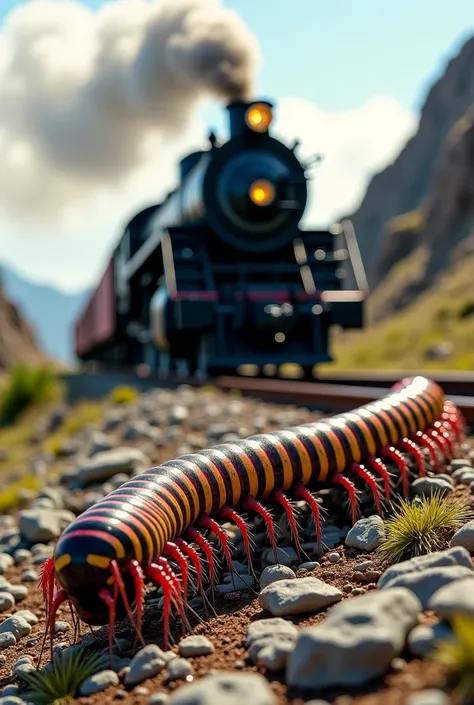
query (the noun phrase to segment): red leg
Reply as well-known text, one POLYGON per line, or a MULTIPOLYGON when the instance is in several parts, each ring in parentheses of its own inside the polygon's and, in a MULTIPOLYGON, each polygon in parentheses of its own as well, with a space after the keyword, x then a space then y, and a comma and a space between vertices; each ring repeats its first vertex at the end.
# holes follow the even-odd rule
POLYGON ((165 573, 170 580, 172 587, 172 599, 180 616, 183 636, 186 634, 185 628, 188 623, 184 609, 181 586, 180 582, 168 562, 167 559, 162 556, 157 559, 156 563, 165 573))
POLYGON ((345 488, 349 494, 349 498, 351 510, 351 520, 354 525, 357 520, 357 515, 358 511, 357 504, 357 495, 355 486, 352 481, 342 475, 343 474, 338 473, 331 478, 331 481, 335 484, 339 484, 345 488))
POLYGON ((140 626, 138 624, 135 620, 132 611, 126 592, 124 583, 120 571, 119 567, 116 561, 112 560, 110 565, 113 578, 120 594, 130 621, 136 632, 143 646, 145 645, 140 626))
POLYGON ((185 535, 189 540, 197 544, 203 551, 206 557, 208 564, 209 576, 211 593, 212 597, 214 595, 215 569, 214 558, 212 548, 210 544, 194 527, 190 527, 186 532, 185 535))
POLYGON ((415 459, 418 469, 418 473, 420 477, 425 477, 424 462, 422 454, 420 450, 413 441, 407 438, 403 438, 398 444, 398 447, 404 450, 412 455, 415 459))
POLYGON ((114 594, 112 594, 110 590, 106 588, 101 589, 98 594, 100 598, 107 605, 109 614, 108 634, 109 644, 109 654, 112 654, 114 635, 116 612, 116 604, 118 592, 117 582, 114 585, 114 594))
POLYGON ((383 480, 385 492, 385 496, 388 503, 392 502, 391 501, 391 490, 390 475, 386 466, 381 459, 372 456, 367 459, 367 463, 372 470, 378 472, 383 480))
MULTIPOLYGON (((294 541, 298 557, 301 561, 301 549, 298 532, 298 529, 294 510, 285 494, 280 490, 274 490, 269 497, 281 505, 282 505, 286 513, 291 531, 292 536, 294 541)), ((277 554, 275 554, 275 558, 277 558, 277 554)))
POLYGON ((145 588, 143 572, 139 563, 135 560, 131 560, 129 564, 129 568, 135 587, 135 598, 137 613, 137 624, 139 632, 141 634, 144 603, 144 594, 145 588))
POLYGON ((164 598, 163 612, 164 646, 165 650, 169 650, 169 627, 170 609, 173 592, 172 582, 161 566, 152 563, 147 569, 147 577, 152 581, 162 586, 164 598))
POLYGON ((231 573, 234 571, 227 535, 217 522, 206 515, 202 515, 195 524, 206 530, 212 531, 216 536, 221 544, 223 551, 231 573))
POLYGON ((417 443, 428 450, 432 462, 435 468, 439 473, 440 469, 440 464, 437 451, 436 445, 429 436, 422 432, 419 431, 412 435, 412 439, 417 443))
POLYGON ((373 495, 376 508, 379 515, 382 515, 382 510, 380 500, 380 492, 379 488, 376 483, 375 479, 370 473, 363 465, 357 463, 351 464, 351 471, 365 481, 369 486, 371 490, 373 495))
POLYGON ((250 538, 248 528, 244 519, 231 508, 226 506, 223 506, 218 515, 225 521, 233 521, 241 531, 248 563, 249 571, 249 575, 255 574, 254 573, 252 565, 250 538))
POLYGON ((306 501, 309 505, 312 511, 315 527, 318 549, 321 549, 322 543, 321 509, 315 498, 302 483, 297 483, 294 488, 294 494, 295 498, 306 501))
POLYGON ((399 469, 402 481, 402 485, 404 496, 408 498, 409 488, 407 469, 407 465, 401 453, 392 446, 384 448, 381 452, 381 456, 389 458, 394 461, 397 465, 399 469))
POLYGON ((182 596, 184 608, 187 612, 188 608, 188 593, 189 573, 187 560, 176 543, 166 542, 164 549, 164 553, 168 555, 177 562, 181 571, 182 583, 182 596))
POLYGON ((194 548, 181 538, 176 538, 176 545, 181 549, 183 553, 187 555, 193 564, 196 571, 199 591, 203 600, 205 611, 207 615, 207 603, 208 601, 205 593, 203 581, 203 575, 200 556, 194 548))
POLYGON ((246 498, 242 504, 243 508, 249 511, 254 512, 260 515, 266 524, 267 531, 274 555, 277 556, 277 546, 275 532, 272 518, 270 512, 259 502, 250 496, 246 498))
POLYGON ((437 446, 441 453, 445 462, 449 459, 449 449, 443 436, 435 429, 431 428, 426 431, 427 435, 432 439, 437 446))
POLYGON ((450 459, 454 454, 454 446, 448 432, 443 428, 443 424, 439 421, 434 423, 433 427, 440 435, 443 440, 444 438, 444 443, 448 450, 449 455, 450 459))

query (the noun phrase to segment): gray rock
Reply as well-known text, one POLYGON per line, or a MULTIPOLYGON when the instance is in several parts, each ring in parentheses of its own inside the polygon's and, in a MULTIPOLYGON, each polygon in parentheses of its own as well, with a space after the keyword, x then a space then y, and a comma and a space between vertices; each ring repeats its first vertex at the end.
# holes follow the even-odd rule
POLYGON ((455 546, 459 546, 463 547, 470 552, 474 552, 474 520, 471 520, 454 533, 451 539, 450 545, 453 547, 455 546))
POLYGON ((268 636, 282 636, 296 639, 298 633, 298 629, 293 623, 278 617, 274 618, 258 620, 250 623, 247 629, 246 644, 250 645, 254 642, 268 636))
POLYGON ((39 619, 29 610, 20 610, 16 612, 15 613, 15 617, 18 617, 22 619, 32 626, 36 625, 38 623, 39 619))
POLYGON ((134 686, 146 679, 155 676, 162 670, 166 663, 161 649, 157 645, 151 644, 141 649, 134 657, 130 664, 130 670, 126 673, 124 681, 126 686, 134 686))
POLYGON ((448 695, 443 691, 436 689, 429 689, 418 692, 409 695, 406 701, 406 705, 448 705, 451 701, 448 695))
POLYGON ((220 705, 261 705, 277 705, 277 698, 262 675, 253 673, 222 672, 204 677, 193 684, 187 685, 174 692, 169 701, 170 705, 220 705))
POLYGON ((25 540, 31 543, 52 541, 58 538, 66 527, 75 519, 75 515, 71 512, 66 510, 42 509, 28 509, 21 512, 19 518, 19 528, 21 537, 25 540))
POLYGON ((16 603, 17 603, 25 599, 28 595, 28 588, 23 585, 11 585, 8 591, 13 597, 16 603))
POLYGON ((433 594, 428 603, 427 608, 437 612, 442 618, 449 619, 453 614, 460 613, 474 615, 474 576, 452 582, 442 587, 433 594))
POLYGON ((105 670, 86 679, 81 685, 79 691, 80 695, 85 696, 89 696, 102 691, 111 686, 119 686, 119 677, 113 670, 105 670))
POLYGON ((474 469, 471 467, 463 467, 465 468, 460 468, 455 471, 452 476, 455 481, 460 484, 466 485, 470 485, 474 480, 474 469))
POLYGON ((433 594, 442 587, 450 582, 469 576, 474 577, 474 567, 468 551, 464 547, 457 546, 444 551, 440 551, 417 557, 390 567, 380 578, 377 586, 378 590, 395 587, 405 587, 411 590, 420 600, 425 608, 433 594))
POLYGON ((450 482, 440 477, 422 477, 417 479, 412 483, 412 487, 416 494, 420 496, 430 496, 436 493, 441 496, 444 496, 453 492, 454 488, 450 482))
POLYGON ((30 633, 31 629, 31 625, 22 617, 16 614, 10 617, 9 617, 0 624, 0 634, 11 632, 15 637, 17 639, 30 633))
POLYGON ((463 458, 459 459, 453 459, 450 464, 453 473, 458 470, 466 468, 467 469, 472 469, 472 463, 470 458, 463 458))
POLYGON ((315 577, 281 580, 267 586, 259 595, 259 603, 262 608, 267 610, 276 616, 293 615, 317 611, 335 603, 342 599, 343 593, 336 588, 315 577))
POLYGON ((295 646, 295 641, 286 639, 284 640, 280 638, 272 638, 259 649, 256 660, 256 664, 263 665, 269 672, 277 672, 285 668, 289 655, 293 650, 295 646))
POLYGON ((372 569, 374 566, 374 562, 370 560, 369 560, 356 564, 354 567, 354 571, 359 571, 363 572, 367 570, 372 569))
POLYGON ((426 657, 432 650, 437 642, 450 638, 452 635, 452 631, 448 624, 439 623, 432 626, 424 625, 418 625, 411 631, 408 637, 408 647, 412 655, 416 657, 426 657))
POLYGON ((292 546, 288 546, 281 548, 277 547, 277 556, 275 556, 273 550, 269 550, 266 555, 266 559, 268 563, 273 564, 278 564, 289 567, 290 566, 298 563, 298 556, 296 552, 292 546))
POLYGON ((184 679, 193 673, 193 667, 186 659, 182 658, 173 658, 167 665, 167 676, 168 680, 177 680, 184 679))
POLYGON ((0 613, 10 610, 15 604, 15 600, 12 594, 8 592, 0 592, 0 613))
POLYGON ((6 553, 0 553, 0 575, 3 575, 12 565, 13 567, 14 562, 13 558, 8 554, 6 553))
POLYGON ((169 704, 170 697, 168 694, 164 693, 158 693, 151 695, 151 696, 148 701, 148 705, 167 705, 168 702, 169 704))
POLYGON ((14 695, 9 695, 4 697, 0 697, 0 705, 24 705, 25 701, 21 699, 21 698, 14 695))
POLYGON ((328 559, 331 563, 335 563, 337 562, 341 559, 341 555, 337 552, 332 552, 328 554, 328 559))
POLYGON ((289 656, 286 672, 287 685, 303 688, 321 688, 346 685, 361 685, 384 673, 394 658, 402 653, 408 633, 415 625, 422 608, 418 599, 409 591, 403 588, 398 588, 369 594, 344 601, 331 609, 321 624, 301 630, 294 650, 289 656))
POLYGON ((265 568, 260 577, 260 588, 263 589, 267 586, 277 581, 285 579, 295 579, 296 575, 294 571, 290 568, 286 566, 282 565, 272 565, 265 568))
POLYGON ((178 645, 179 654, 184 657, 195 657, 209 654, 214 652, 214 646, 210 640, 206 637, 201 635, 191 635, 181 640, 178 645))
POLYGON ((107 481, 118 473, 132 474, 135 470, 144 469, 150 465, 149 458, 140 450, 136 448, 124 447, 119 447, 114 449, 97 454, 91 459, 82 465, 76 468, 76 473, 81 483, 85 485, 92 483, 107 481))
POLYGON ((385 536, 385 530, 384 523, 380 516, 376 515, 358 520, 348 533, 345 540, 346 546, 370 552, 380 545, 385 536))
POLYGON ((0 651, 16 644, 16 639, 15 635, 11 632, 5 631, 7 632, 0 633, 0 651))

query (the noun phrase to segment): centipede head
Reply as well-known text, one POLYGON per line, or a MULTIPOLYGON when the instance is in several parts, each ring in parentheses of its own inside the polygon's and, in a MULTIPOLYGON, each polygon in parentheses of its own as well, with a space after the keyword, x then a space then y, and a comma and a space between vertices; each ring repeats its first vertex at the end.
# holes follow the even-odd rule
MULTIPOLYGON (((111 567, 112 561, 117 561, 117 557, 111 553, 113 548, 109 542, 90 532, 77 531, 70 534, 63 534, 56 547, 54 557, 54 566, 57 582, 67 594, 79 619, 90 626, 100 626, 109 623, 109 609, 102 596, 108 592, 114 596, 116 620, 121 620, 127 615, 126 606, 120 594, 116 594, 115 581, 111 567)), ((134 580, 128 569, 129 560, 121 560, 122 566, 120 571, 128 603, 133 606, 136 596, 134 580)))

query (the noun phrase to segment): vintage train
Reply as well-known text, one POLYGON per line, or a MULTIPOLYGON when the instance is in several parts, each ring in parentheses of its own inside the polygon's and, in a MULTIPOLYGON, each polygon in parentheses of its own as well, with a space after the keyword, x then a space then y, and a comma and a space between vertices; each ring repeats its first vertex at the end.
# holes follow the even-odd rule
POLYGON ((316 364, 331 361, 329 350, 329 331, 334 324, 346 328, 362 328, 366 281, 355 234, 348 220, 325 231, 300 229, 299 225, 307 207, 309 162, 305 164, 296 157, 297 142, 290 148, 270 134, 274 106, 267 101, 234 102, 227 106, 230 138, 221 145, 211 131, 207 150, 190 153, 180 163, 180 184, 162 202, 140 211, 126 226, 99 283, 75 325, 75 351, 79 360, 119 368, 143 366, 162 375, 177 373, 211 375, 236 372, 242 365, 251 365, 272 375, 285 363, 297 363, 308 377, 316 364))

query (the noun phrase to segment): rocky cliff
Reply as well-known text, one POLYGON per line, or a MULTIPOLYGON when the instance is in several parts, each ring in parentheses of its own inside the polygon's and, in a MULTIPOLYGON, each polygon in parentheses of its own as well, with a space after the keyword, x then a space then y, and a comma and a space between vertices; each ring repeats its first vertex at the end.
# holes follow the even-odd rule
POLYGON ((34 334, 28 323, 24 319, 20 311, 6 296, 0 280, 0 370, 6 369, 17 363, 36 364, 40 364, 46 362, 46 357, 37 344, 34 334))
POLYGON ((409 255, 417 248, 422 246, 428 249, 425 273, 431 277, 444 266, 447 254, 469 235, 472 212, 474 160, 472 156, 472 115, 471 106, 474 102, 474 36, 464 44, 457 56, 449 62, 444 73, 429 91, 423 107, 417 132, 408 142, 394 163, 373 178, 358 210, 351 217, 355 226, 371 286, 375 287, 400 260, 409 255))

